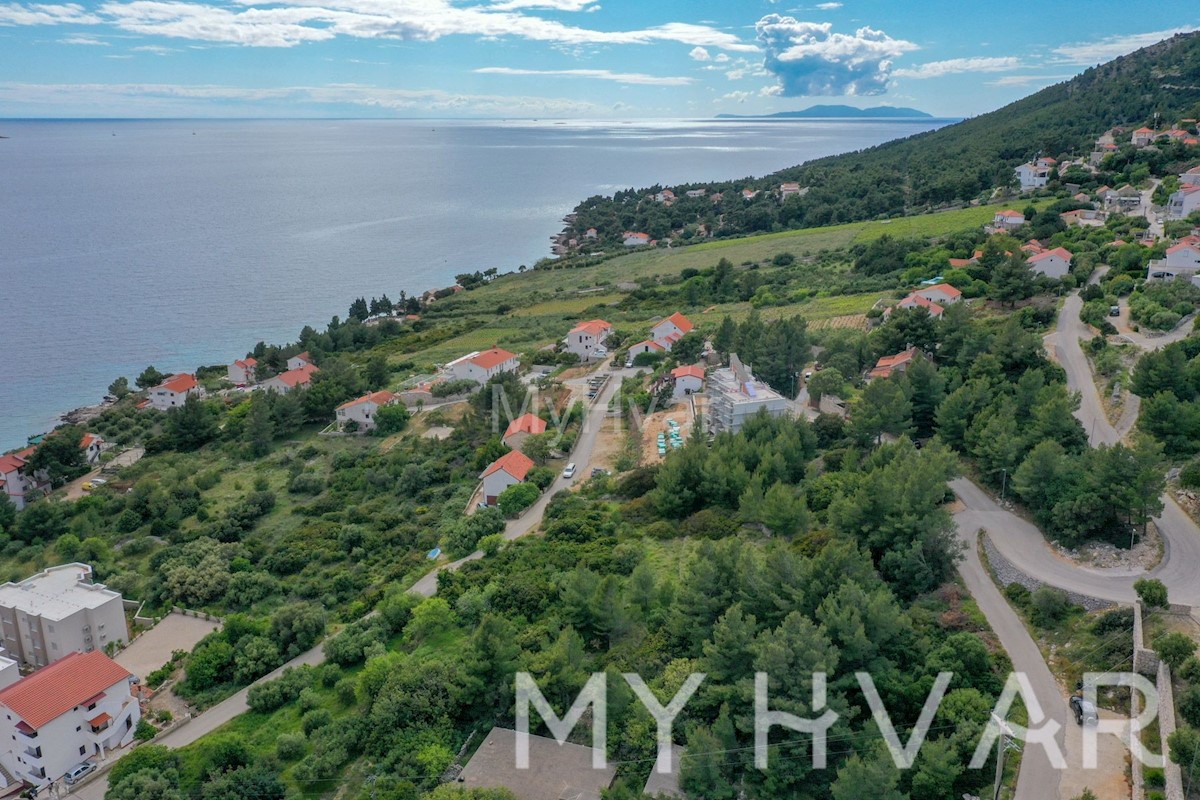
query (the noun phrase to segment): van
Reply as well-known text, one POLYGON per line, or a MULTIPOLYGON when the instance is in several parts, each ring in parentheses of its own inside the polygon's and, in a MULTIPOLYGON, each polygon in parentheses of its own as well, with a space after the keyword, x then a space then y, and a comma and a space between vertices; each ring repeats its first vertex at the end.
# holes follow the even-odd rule
POLYGON ((67 784, 73 785, 92 772, 97 768, 97 764, 93 762, 80 762, 65 773, 64 779, 67 784))
POLYGON ((565 479, 569 479, 573 478, 576 472, 576 464, 573 462, 568 464, 566 468, 563 470, 562 477, 565 479))

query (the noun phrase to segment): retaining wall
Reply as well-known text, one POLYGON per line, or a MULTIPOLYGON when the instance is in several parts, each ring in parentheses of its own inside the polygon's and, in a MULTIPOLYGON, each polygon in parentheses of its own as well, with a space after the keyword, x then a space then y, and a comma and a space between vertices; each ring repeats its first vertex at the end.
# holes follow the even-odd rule
MULTIPOLYGON (((982 537, 984 549, 994 577, 1002 587, 1016 582, 1032 592, 1047 585, 1037 579, 1030 576, 1009 562, 992 543, 990 535, 985 532, 982 537)), ((1115 607, 1115 602, 1072 592, 1064 592, 1070 601, 1091 611, 1115 607)))

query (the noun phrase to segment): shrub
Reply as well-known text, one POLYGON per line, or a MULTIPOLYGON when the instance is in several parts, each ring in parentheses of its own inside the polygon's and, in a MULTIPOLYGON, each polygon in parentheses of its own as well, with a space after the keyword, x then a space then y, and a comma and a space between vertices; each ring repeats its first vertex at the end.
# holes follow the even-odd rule
POLYGON ((284 733, 279 736, 276 745, 276 756, 282 761, 293 761, 298 759, 304 754, 306 746, 306 741, 303 735, 296 733, 284 733))
POLYGON ((1169 606, 1167 588, 1160 580, 1143 578, 1137 580, 1134 585, 1135 590, 1139 598, 1145 606, 1152 608, 1165 608, 1169 606))
POLYGON ((134 735, 135 739, 142 742, 148 741, 154 738, 158 731, 146 718, 140 718, 136 727, 134 735))
POLYGON ((318 730, 331 724, 333 720, 331 712, 326 709, 315 709, 305 713, 301 720, 301 726, 306 736, 311 738, 313 733, 318 730))
POLYGON ((1070 603, 1066 593, 1059 589, 1043 586, 1031 594, 1031 616, 1033 623, 1041 627, 1049 627, 1062 620, 1067 614, 1070 608, 1070 603))
POLYGON ((1179 699, 1179 714, 1194 728, 1200 728, 1200 686, 1193 686, 1181 695, 1179 699))
POLYGON ((1012 603, 1020 607, 1025 607, 1029 604, 1031 594, 1027 587, 1019 583, 1014 582, 1009 584, 1004 588, 1004 593, 1007 599, 1012 603))
POLYGON ((307 665, 299 667, 288 667, 279 678, 249 687, 247 702, 252 711, 266 713, 277 709, 297 698, 303 689, 311 685, 313 677, 313 668, 307 665))
POLYGON ((1180 484, 1186 488, 1196 488, 1200 487, 1200 459, 1189 463, 1182 467, 1179 477, 1180 484))
POLYGON ((1159 657, 1169 665, 1172 670, 1176 670, 1190 657, 1194 655, 1197 645, 1191 638, 1181 633, 1175 632, 1166 634, 1158 638, 1154 644, 1154 648, 1159 657))
POLYGON ((1147 767, 1143 772, 1145 786, 1150 789, 1160 789, 1165 787, 1165 774, 1163 769, 1159 768, 1147 767))
POLYGON ((497 503, 502 513, 507 517, 511 518, 516 516, 534 503, 540 495, 539 489, 531 483, 519 483, 508 487, 498 496, 497 503))

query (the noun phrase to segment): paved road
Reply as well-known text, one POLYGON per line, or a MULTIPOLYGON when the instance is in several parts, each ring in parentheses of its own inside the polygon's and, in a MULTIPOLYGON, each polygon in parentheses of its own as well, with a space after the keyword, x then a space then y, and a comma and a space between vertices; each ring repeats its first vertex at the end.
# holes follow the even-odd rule
POLYGON ((1077 292, 1067 297, 1060 312, 1056 332, 1049 337, 1053 344, 1056 357, 1067 373, 1067 381, 1069 389, 1080 394, 1081 404, 1075 415, 1084 426, 1092 446, 1117 443, 1120 439, 1118 432, 1107 420, 1095 383, 1091 367, 1080 345, 1080 340, 1090 340, 1093 335, 1089 327, 1080 320, 1079 315, 1083 303, 1077 292))
MULTIPOLYGON (((976 544, 977 521, 972 511, 956 514, 960 535, 966 544, 965 556, 958 568, 966 586, 1011 659, 1014 671, 1025 673, 1044 714, 1061 726, 1056 738, 1060 748, 1064 747, 1065 726, 1067 722, 1067 710, 1062 692, 1024 624, 1001 594, 981 563, 976 544)), ((1054 768, 1046 752, 1041 746, 1025 746, 1017 783, 1016 797, 1022 800, 1037 798, 1051 800, 1058 797, 1058 789, 1061 773, 1054 768)))
MULTIPOLYGON (((595 400, 588 411, 571 457, 577 468, 575 477, 568 480, 559 475, 555 481, 521 517, 508 523, 504 535, 505 540, 514 540, 532 532, 540 523, 546 507, 555 493, 587 478, 590 474, 591 456, 599 433, 606 420, 608 404, 619 388, 622 378, 636 373, 636 370, 622 370, 613 370, 613 376, 595 400)), ((461 559, 443 564, 426 574, 411 587, 410 591, 424 597, 431 597, 437 592, 437 575, 444 570, 456 570, 463 564, 483 557, 482 551, 477 551, 461 559)))

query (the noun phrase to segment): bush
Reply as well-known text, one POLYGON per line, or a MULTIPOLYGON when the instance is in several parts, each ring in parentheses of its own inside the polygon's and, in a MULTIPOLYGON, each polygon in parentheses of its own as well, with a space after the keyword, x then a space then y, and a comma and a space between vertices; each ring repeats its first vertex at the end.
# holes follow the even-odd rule
POLYGON ((1169 606, 1167 588, 1160 580, 1143 578, 1137 580, 1134 585, 1135 590, 1139 598, 1144 605, 1151 608, 1165 608, 1169 606))
POLYGON ((1178 670, 1189 657, 1193 656, 1197 648, 1195 641, 1185 634, 1175 632, 1166 634, 1158 638, 1154 644, 1154 648, 1159 657, 1170 666, 1172 670, 1178 670))
POLYGON ((1027 587, 1019 583, 1014 582, 1008 584, 1004 589, 1005 597, 1013 604, 1019 607, 1027 607, 1030 601, 1031 594, 1027 587))
POLYGON ((279 678, 249 687, 247 702, 251 710, 260 713, 269 713, 296 699, 304 689, 311 685, 313 677, 313 668, 307 665, 299 667, 288 667, 279 678))
POLYGON ((326 709, 317 709, 306 712, 301 719, 301 726, 306 736, 311 738, 314 732, 331 724, 333 720, 331 712, 326 709))
POLYGON ((1040 627, 1049 627, 1065 618, 1071 606, 1066 593, 1059 589, 1043 586, 1031 594, 1031 617, 1033 622, 1040 627))
POLYGON ((1165 787, 1165 774, 1163 769, 1159 768, 1147 767, 1143 772, 1145 786, 1150 789, 1160 789, 1165 787))
POLYGON ((1178 700, 1179 709, 1181 715, 1188 724, 1194 727, 1200 727, 1200 686, 1192 686, 1183 693, 1178 700))
POLYGON ((543 466, 532 468, 526 477, 527 481, 535 485, 538 489, 543 490, 550 486, 554 481, 556 473, 551 468, 543 466))
POLYGON ((529 483, 519 483, 508 487, 498 496, 497 503, 501 511, 506 517, 513 518, 530 506, 539 498, 540 492, 537 487, 529 483))
POLYGON ((140 718, 135 730, 134 736, 136 740, 143 742, 149 741, 155 737, 158 731, 146 718, 140 718))
POLYGON ((1179 477, 1180 484, 1186 488, 1200 488, 1200 460, 1196 460, 1190 462, 1182 467, 1179 477))
POLYGON ((304 754, 306 747, 306 741, 303 735, 296 733, 284 733, 279 736, 276 745, 276 755, 279 760, 284 761, 293 761, 298 759, 304 754))

